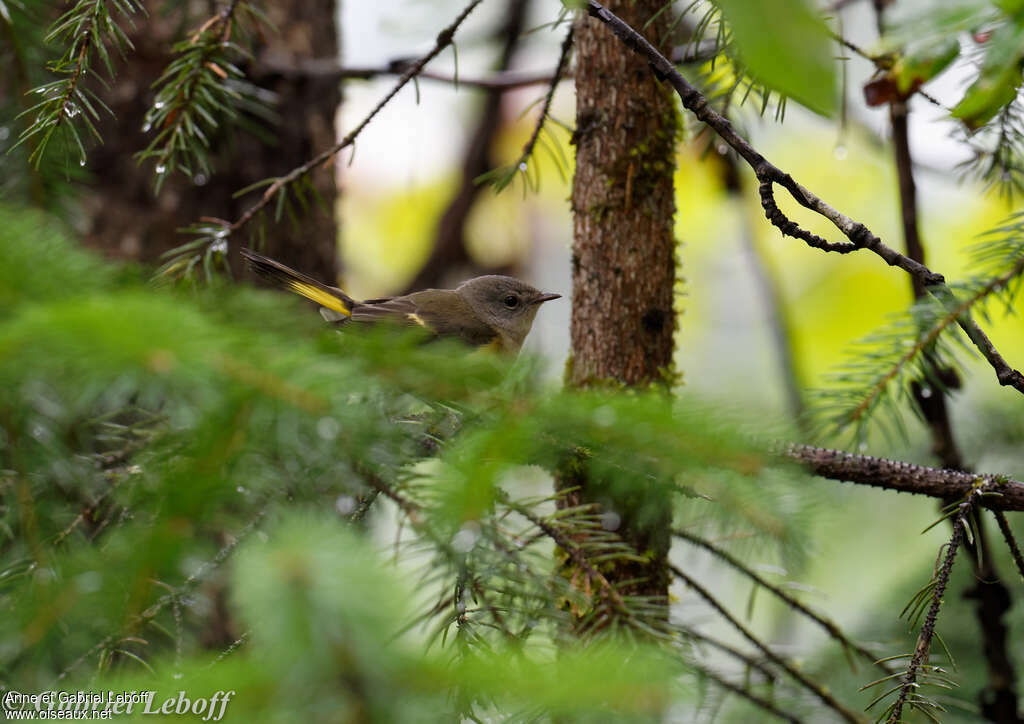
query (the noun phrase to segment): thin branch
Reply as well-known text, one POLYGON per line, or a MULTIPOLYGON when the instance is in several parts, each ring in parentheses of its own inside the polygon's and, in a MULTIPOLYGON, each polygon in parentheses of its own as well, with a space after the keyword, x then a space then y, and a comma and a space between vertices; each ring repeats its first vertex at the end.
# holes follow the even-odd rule
MULTIPOLYGON (((272 73, 288 77, 313 77, 343 80, 369 80, 384 76, 399 76, 409 69, 409 61, 397 60, 380 67, 341 67, 335 60, 315 59, 301 59, 296 62, 290 62, 278 57, 261 57, 260 65, 272 73)), ((546 71, 496 71, 485 76, 465 76, 427 70, 422 70, 417 77, 421 79, 485 90, 509 91, 534 85, 546 85, 552 82, 552 75, 546 71)))
POLYGON ((704 644, 723 652, 743 663, 747 667, 760 673, 768 683, 774 683, 777 678, 777 674, 761 660, 729 644, 688 627, 680 627, 685 636, 699 643, 704 644))
POLYGON ((266 515, 266 510, 261 510, 216 553, 213 558, 199 566, 195 570, 181 585, 161 597, 142 612, 132 617, 130 621, 118 631, 107 636, 98 642, 66 667, 56 678, 57 683, 66 678, 68 674, 97 652, 106 649, 113 643, 123 638, 125 632, 139 627, 154 619, 168 604, 175 604, 192 589, 204 580, 205 576, 222 564, 237 547, 243 541, 254 531, 266 515))
POLYGON ((559 82, 565 73, 573 43, 573 26, 571 25, 562 43, 559 57, 553 79, 544 100, 541 112, 532 133, 515 165, 516 168, 522 169, 533 152, 541 131, 547 120, 555 92, 559 82))
POLYGON ((1002 510, 995 510, 994 512, 999 528, 1008 547, 1022 580, 1024 580, 1024 558, 1002 510))
POLYGON ((980 506, 994 510, 1011 511, 1024 511, 1024 483, 996 475, 982 475, 934 468, 847 452, 797 444, 792 444, 781 451, 781 455, 806 465, 811 472, 822 477, 947 500, 962 498, 970 493, 980 479, 994 483, 977 502, 980 506))
MULTIPOLYGON (((897 266, 920 280, 923 285, 946 306, 955 305, 955 297, 946 285, 943 276, 886 245, 864 225, 843 214, 801 185, 789 175, 771 163, 737 132, 727 119, 711 107, 706 98, 681 75, 672 63, 634 29, 594 0, 589 0, 587 6, 590 15, 607 25, 626 46, 647 59, 657 78, 670 81, 683 103, 698 119, 711 127, 751 167, 761 184, 761 198, 767 219, 785 234, 802 240, 812 247, 839 253, 868 249, 892 266, 897 266), (802 206, 828 219, 850 241, 833 243, 802 228, 783 214, 774 200, 775 184, 782 186, 802 206)), ((966 313, 956 319, 958 323, 996 372, 999 384, 1011 386, 1024 394, 1024 374, 1009 367, 977 324, 966 313)))
POLYGON ((936 622, 955 557, 963 538, 964 532, 968 524, 967 519, 973 507, 988 485, 988 481, 983 481, 973 487, 964 500, 958 507, 958 513, 954 519, 952 536, 946 547, 946 551, 942 564, 935 577, 931 603, 920 632, 913 656, 907 668, 900 691, 887 721, 893 724, 902 720, 902 710, 911 691, 918 688, 917 679, 918 670, 928 659, 936 622))
POLYGON ((309 174, 314 169, 334 157, 337 153, 353 144, 358 136, 370 122, 395 96, 409 81, 418 76, 425 66, 453 42, 454 34, 471 12, 480 4, 483 0, 471 0, 450 25, 438 33, 434 47, 405 70, 389 93, 363 118, 361 122, 340 141, 286 174, 274 180, 264 193, 259 201, 248 209, 235 221, 228 226, 228 232, 238 231, 271 202, 281 189, 309 174))
MULTIPOLYGON (((895 59, 891 54, 873 55, 864 50, 838 33, 830 32, 834 40, 853 52, 857 55, 872 63, 878 70, 887 71, 891 69, 895 63, 895 59)), ((951 112, 951 109, 933 96, 920 88, 916 88, 913 92, 923 98, 931 104, 947 112, 951 112)))
POLYGON ((560 533, 553 527, 528 509, 516 504, 510 500, 503 500, 504 504, 527 519, 567 553, 578 567, 585 572, 589 579, 598 584, 604 596, 612 603, 616 610, 628 620, 633 621, 635 618, 615 586, 597 569, 587 560, 586 556, 575 541, 560 533))
POLYGON ((884 669, 889 670, 878 662, 875 654, 851 640, 831 621, 814 612, 801 602, 764 578, 745 564, 726 551, 700 537, 681 529, 673 529, 672 534, 711 553, 779 598, 796 611, 809 618, 819 625, 833 638, 846 648, 855 652, 873 664, 880 665, 884 669))
MULTIPOLYGON (((286 77, 309 77, 342 80, 370 80, 386 76, 399 76, 408 70, 410 63, 408 59, 395 59, 382 66, 341 66, 335 59, 299 59, 292 61, 281 57, 264 54, 259 60, 259 64, 269 72, 286 77)), ((465 76, 427 70, 419 72, 418 78, 442 83, 486 90, 509 91, 535 85, 550 85, 557 78, 546 71, 496 71, 485 76, 465 76)), ((683 65, 707 62, 717 56, 720 52, 716 43, 710 40, 702 42, 695 47, 691 45, 675 47, 672 54, 672 63, 683 65)), ((557 77, 558 81, 573 80, 574 74, 567 69, 557 77)))
POLYGON ((791 722, 791 724, 801 724, 803 720, 781 710, 769 700, 757 695, 745 688, 734 683, 705 667, 699 667, 700 674, 706 677, 720 687, 738 695, 754 704, 761 709, 784 721, 791 722))
MULTIPOLYGON (((479 195, 485 189, 479 182, 480 177, 493 172, 496 141, 501 131, 503 118, 504 93, 503 89, 490 89, 485 92, 474 129, 467 137, 460 168, 460 180, 458 186, 437 222, 430 248, 430 253, 406 288, 406 292, 441 286, 449 280, 448 275, 467 267, 477 267, 467 249, 466 227, 479 195)), ((513 64, 523 38, 523 31, 530 9, 530 0, 507 0, 504 16, 494 29, 490 37, 501 47, 494 71, 507 71, 513 64)), ((488 268, 482 273, 500 273, 493 268, 488 268)), ((455 82, 461 82, 461 78, 455 78, 455 82)))
POLYGON ((822 686, 808 677, 792 664, 772 650, 759 639, 725 608, 711 593, 692 577, 674 565, 670 565, 673 574, 706 601, 721 616, 735 628, 739 633, 764 654, 767 659, 780 667, 827 706, 847 722, 860 722, 860 718, 838 701, 822 686))

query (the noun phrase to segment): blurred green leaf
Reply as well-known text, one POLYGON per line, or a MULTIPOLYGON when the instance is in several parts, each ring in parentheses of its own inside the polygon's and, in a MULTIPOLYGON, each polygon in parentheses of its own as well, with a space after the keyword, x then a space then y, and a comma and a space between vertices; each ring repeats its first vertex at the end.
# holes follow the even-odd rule
POLYGON ((738 53, 752 76, 776 91, 799 102, 817 113, 830 116, 836 108, 836 77, 833 45, 823 20, 815 9, 803 0, 777 0, 771 3, 760 0, 717 0, 731 28, 738 53))
POLYGON ((1015 99, 1022 79, 1021 62, 1024 57, 1024 23, 1015 18, 1008 21, 996 28, 988 39, 986 51, 980 74, 959 102, 952 110, 952 115, 961 120, 969 129, 978 129, 998 114, 1000 110, 1015 99))

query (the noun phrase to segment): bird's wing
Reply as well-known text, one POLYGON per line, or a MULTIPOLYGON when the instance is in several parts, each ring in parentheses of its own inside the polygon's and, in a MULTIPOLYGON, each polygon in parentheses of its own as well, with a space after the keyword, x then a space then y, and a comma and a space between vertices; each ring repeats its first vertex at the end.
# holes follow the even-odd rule
POLYGON ((367 322, 374 322, 383 320, 418 325, 431 328, 431 325, 417 314, 418 306, 408 297, 390 297, 365 300, 355 305, 352 310, 352 321, 367 322))
POLYGON ((352 311, 357 303, 338 288, 329 286, 269 258, 258 254, 248 249, 242 248, 241 253, 252 270, 262 277, 273 283, 318 303, 326 311, 325 316, 330 321, 339 321, 352 317, 352 311))
POLYGON ((462 297, 450 290, 425 290, 404 296, 366 300, 355 305, 351 317, 353 321, 372 322, 387 320, 410 325, 418 325, 429 330, 438 337, 458 338, 471 345, 478 346, 492 342, 497 336, 494 330, 479 320, 462 297))

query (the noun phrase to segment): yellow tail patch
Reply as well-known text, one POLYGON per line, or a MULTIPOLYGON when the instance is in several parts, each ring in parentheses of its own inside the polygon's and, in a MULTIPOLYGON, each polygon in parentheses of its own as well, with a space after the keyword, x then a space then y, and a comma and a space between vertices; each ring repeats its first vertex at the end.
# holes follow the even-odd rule
POLYGON ((312 285, 290 279, 287 283, 290 290, 319 304, 323 307, 337 312, 347 317, 351 317, 351 311, 347 305, 339 298, 327 292, 312 285))

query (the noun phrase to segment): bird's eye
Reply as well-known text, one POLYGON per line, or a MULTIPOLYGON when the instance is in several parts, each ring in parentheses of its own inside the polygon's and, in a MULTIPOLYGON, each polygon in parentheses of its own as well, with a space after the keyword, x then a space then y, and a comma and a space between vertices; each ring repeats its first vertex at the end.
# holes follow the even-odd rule
POLYGON ((504 300, 505 306, 510 309, 514 309, 518 305, 519 301, 518 297, 514 295, 508 295, 504 300))

